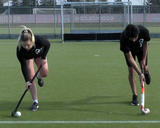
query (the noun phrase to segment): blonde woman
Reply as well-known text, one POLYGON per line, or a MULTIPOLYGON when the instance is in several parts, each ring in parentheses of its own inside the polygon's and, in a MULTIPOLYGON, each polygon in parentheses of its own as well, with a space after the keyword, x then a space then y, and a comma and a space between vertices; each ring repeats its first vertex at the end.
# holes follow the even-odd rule
POLYGON ((32 111, 36 111, 39 107, 38 103, 37 88, 34 80, 33 83, 30 83, 30 81, 33 77, 35 73, 34 66, 34 62, 38 68, 41 64, 43 65, 37 78, 39 84, 42 88, 43 84, 43 79, 42 81, 41 77, 46 77, 48 74, 48 64, 47 59, 46 57, 50 47, 50 42, 47 40, 39 36, 35 36, 30 28, 28 28, 25 26, 24 25, 20 35, 18 39, 17 53, 17 57, 20 63, 21 67, 22 73, 26 82, 26 88, 29 88, 30 86, 30 92, 32 97, 33 103, 31 109, 32 111))

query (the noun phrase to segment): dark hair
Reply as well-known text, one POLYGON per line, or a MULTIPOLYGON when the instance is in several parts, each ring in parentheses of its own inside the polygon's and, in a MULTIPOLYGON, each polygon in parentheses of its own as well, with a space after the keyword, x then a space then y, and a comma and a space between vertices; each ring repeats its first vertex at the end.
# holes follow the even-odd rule
POLYGON ((139 34, 139 30, 137 26, 132 24, 128 24, 126 27, 124 32, 126 37, 129 38, 134 38, 138 36, 139 34))

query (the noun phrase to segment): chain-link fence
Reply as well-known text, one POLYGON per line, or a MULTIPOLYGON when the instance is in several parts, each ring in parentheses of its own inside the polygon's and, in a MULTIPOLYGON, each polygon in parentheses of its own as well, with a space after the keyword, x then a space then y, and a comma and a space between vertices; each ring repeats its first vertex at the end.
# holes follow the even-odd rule
POLYGON ((64 8, 66 8, 74 10, 74 11, 69 14, 64 14, 64 23, 65 33, 104 33, 108 31, 117 30, 122 30, 126 24, 130 23, 129 12, 130 7, 127 2, 123 4, 118 2, 114 4, 112 3, 106 3, 100 2, 102 3, 88 2, 83 3, 79 2, 67 2, 69 3, 65 3, 64 8))
POLYGON ((61 34, 61 30, 60 26, 61 22, 60 10, 56 8, 52 8, 52 7, 48 9, 44 8, 23 7, 9 7, 7 8, 0 8, 0 34, 2 38, 5 36, 9 35, 9 37, 19 34, 21 29, 21 25, 25 25, 31 28, 35 34, 50 35, 53 37, 58 38, 61 34), (42 9, 42 13, 41 11, 42 9))
POLYGON ((158 10, 159 10, 160 6, 160 5, 155 5, 157 6, 139 6, 141 7, 137 6, 133 7, 133 23, 136 24, 140 24, 144 25, 149 29, 151 33, 158 33, 159 35, 160 31, 160 12, 155 11, 158 10))
POLYGON ((124 3, 92 3, 86 3, 68 3, 63 6, 63 20, 62 22, 61 10, 60 6, 40 7, 8 7, 0 8, 0 37, 7 35, 10 37, 15 34, 18 35, 21 29, 20 25, 25 25, 31 28, 35 34, 49 35, 54 38, 61 38, 62 30, 62 23, 64 23, 64 33, 82 33, 89 32, 87 33, 94 32, 101 33, 109 31, 116 31, 123 30, 125 26, 129 23, 140 24, 147 26, 151 33, 160 33, 160 19, 160 13, 155 12, 153 11, 160 8, 158 5, 154 6, 132 6, 128 4, 124 3))
POLYGON ((142 6, 132 6, 130 2, 122 3, 117 2, 111 3, 106 3, 100 2, 102 3, 95 3, 87 2, 83 3, 69 2, 65 4, 64 8, 69 7, 67 8, 73 9, 75 13, 70 14, 70 17, 67 13, 67 15, 64 14, 64 28, 68 31, 63 31, 66 33, 71 32, 69 33, 80 32, 97 32, 102 33, 108 31, 110 31, 123 30, 125 26, 129 23, 139 24, 147 26, 151 33, 160 33, 160 30, 156 29, 158 27, 159 29, 160 25, 160 11, 159 13, 155 10, 159 8, 160 8, 160 5, 154 6, 150 6, 146 5, 142 6), (69 22, 70 26, 67 26, 69 22))

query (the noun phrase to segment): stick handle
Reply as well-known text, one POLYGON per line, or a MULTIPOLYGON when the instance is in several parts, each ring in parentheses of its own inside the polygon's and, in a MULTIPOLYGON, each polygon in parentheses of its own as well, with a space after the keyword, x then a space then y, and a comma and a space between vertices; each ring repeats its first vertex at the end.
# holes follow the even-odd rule
POLYGON ((42 66, 41 64, 37 71, 33 77, 30 82, 32 83, 33 82, 35 78, 38 74, 42 66))

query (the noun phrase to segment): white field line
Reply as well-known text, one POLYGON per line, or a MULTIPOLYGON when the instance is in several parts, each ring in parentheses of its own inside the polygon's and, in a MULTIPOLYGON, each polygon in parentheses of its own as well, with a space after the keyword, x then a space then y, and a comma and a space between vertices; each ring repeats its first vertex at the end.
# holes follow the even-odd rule
POLYGON ((133 120, 130 120, 126 121, 0 121, 0 124, 146 124, 150 123, 155 124, 159 124, 160 122, 160 120, 145 120, 139 121, 133 120))

